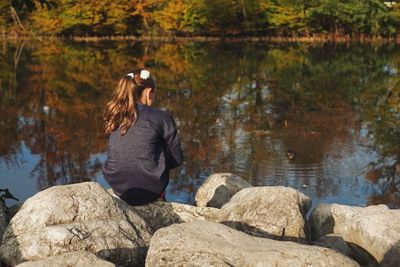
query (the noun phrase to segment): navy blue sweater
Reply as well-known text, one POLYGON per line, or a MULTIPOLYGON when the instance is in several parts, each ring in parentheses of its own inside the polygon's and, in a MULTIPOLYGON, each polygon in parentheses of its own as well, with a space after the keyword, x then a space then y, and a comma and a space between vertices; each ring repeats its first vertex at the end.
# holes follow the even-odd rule
POLYGON ((183 157, 179 138, 177 132, 176 125, 173 119, 167 112, 144 105, 138 104, 138 118, 135 124, 122 136, 119 130, 114 131, 109 137, 108 141, 107 158, 103 171, 103 175, 116 194, 131 205, 141 205, 152 201, 159 197, 164 191, 169 181, 169 170, 177 167, 182 164, 183 157))

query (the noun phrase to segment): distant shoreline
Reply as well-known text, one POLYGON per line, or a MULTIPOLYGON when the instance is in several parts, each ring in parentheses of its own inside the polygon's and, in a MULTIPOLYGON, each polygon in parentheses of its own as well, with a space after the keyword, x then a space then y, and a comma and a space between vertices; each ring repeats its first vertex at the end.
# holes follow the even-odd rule
POLYGON ((183 42, 187 41, 204 42, 240 42, 244 41, 257 42, 274 42, 291 43, 295 42, 304 43, 355 43, 400 43, 400 36, 390 38, 384 37, 367 37, 359 36, 355 37, 345 36, 320 35, 314 36, 294 37, 288 36, 239 36, 235 35, 217 36, 141 36, 127 35, 123 36, 119 35, 103 36, 58 36, 28 35, 14 36, 5 35, 0 36, 0 40, 4 41, 21 40, 68 40, 80 42, 90 42, 113 41, 126 41, 124 40, 151 42, 183 42))

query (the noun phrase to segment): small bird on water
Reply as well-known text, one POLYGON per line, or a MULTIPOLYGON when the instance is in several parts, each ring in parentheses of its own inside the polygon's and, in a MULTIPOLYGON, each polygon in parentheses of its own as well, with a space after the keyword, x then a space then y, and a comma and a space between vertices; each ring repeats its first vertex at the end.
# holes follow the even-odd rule
POLYGON ((294 150, 288 149, 286 152, 286 154, 288 158, 288 159, 293 160, 295 160, 296 156, 296 152, 294 150))

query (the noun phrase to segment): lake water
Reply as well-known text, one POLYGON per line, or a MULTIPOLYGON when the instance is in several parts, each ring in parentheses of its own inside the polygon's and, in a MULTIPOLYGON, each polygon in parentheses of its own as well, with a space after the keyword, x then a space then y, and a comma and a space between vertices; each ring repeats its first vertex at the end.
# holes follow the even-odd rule
POLYGON ((94 180, 108 187, 100 172, 105 159, 106 142, 102 128, 102 112, 119 78, 137 66, 149 68, 157 80, 158 106, 171 112, 178 123, 185 159, 184 166, 172 172, 167 194, 167 200, 193 204, 196 190, 209 175, 216 172, 229 172, 239 175, 254 185, 280 185, 293 187, 311 197, 314 204, 331 202, 361 206, 384 203, 393 208, 400 208, 400 73, 400 49, 399 45, 345 44, 202 43, 185 42, 180 43, 100 42, 96 43, 49 41, 20 41, 13 43, 1 43, 0 51, 0 188, 8 188, 19 200, 25 200, 39 191, 54 185, 94 180), (288 151, 295 154, 295 159, 288 159, 288 151))

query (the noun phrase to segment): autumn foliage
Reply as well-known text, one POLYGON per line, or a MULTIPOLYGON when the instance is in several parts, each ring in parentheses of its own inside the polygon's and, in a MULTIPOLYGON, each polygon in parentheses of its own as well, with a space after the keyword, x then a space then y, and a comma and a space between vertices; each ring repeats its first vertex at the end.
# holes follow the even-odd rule
POLYGON ((236 0, 130 0, 105 1, 95 0, 57 0, 53 1, 37 0, 18 0, 17 2, 37 3, 31 13, 26 9, 22 9, 19 13, 20 23, 12 9, 10 0, 0 0, 0 21, 3 26, 3 31, 31 32, 43 35, 133 35, 137 36, 146 35, 192 36, 257 35, 292 36, 304 36, 325 35, 359 37, 394 37, 399 33, 400 25, 400 5, 396 1, 368 0, 363 1, 353 0, 236 0), (45 5, 41 2, 50 2, 52 5, 45 5))

